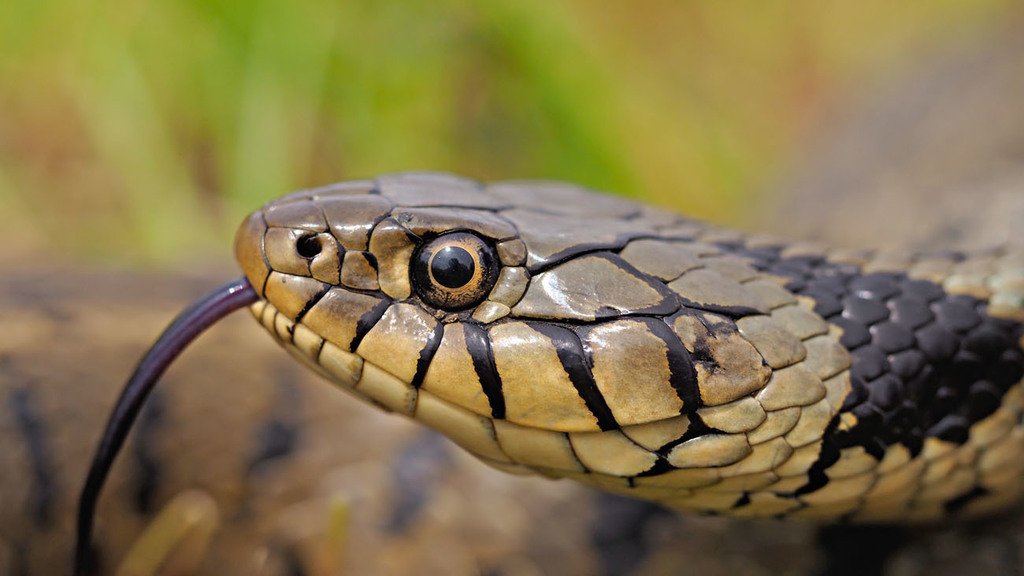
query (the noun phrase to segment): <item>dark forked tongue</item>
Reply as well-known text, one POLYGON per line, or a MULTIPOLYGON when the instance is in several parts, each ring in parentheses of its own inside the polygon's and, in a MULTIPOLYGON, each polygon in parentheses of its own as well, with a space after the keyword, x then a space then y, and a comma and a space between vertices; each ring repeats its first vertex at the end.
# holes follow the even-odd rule
POLYGON ((91 464, 86 481, 80 496, 77 523, 77 535, 73 573, 77 576, 87 576, 94 571, 91 543, 91 535, 97 500, 110 469, 146 399, 165 370, 194 339, 209 327, 233 311, 258 301, 258 294, 244 277, 232 281, 214 290, 185 309, 160 336, 139 363, 124 388, 111 413, 91 464))

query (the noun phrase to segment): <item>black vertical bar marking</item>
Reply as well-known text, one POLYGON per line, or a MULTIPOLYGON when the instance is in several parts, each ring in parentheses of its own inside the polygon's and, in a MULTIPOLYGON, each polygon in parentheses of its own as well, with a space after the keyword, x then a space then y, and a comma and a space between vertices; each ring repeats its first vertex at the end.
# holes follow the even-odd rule
POLYGON ((363 314, 357 322, 355 335, 348 348, 348 352, 354 352, 358 347, 364 337, 377 323, 382 317, 391 304, 391 300, 387 299, 381 299, 371 310, 363 314))
POLYGON ((649 470, 638 475, 638 477, 661 474, 669 471, 675 468, 668 464, 667 458, 672 449, 679 445, 695 438, 714 433, 721 433, 721 431, 710 427, 703 421, 698 413, 694 413, 688 414, 689 424, 686 431, 682 436, 671 441, 660 447, 656 452, 659 457, 659 461, 649 470), (664 461, 665 465, 660 464, 664 461))
POLYGON ((796 497, 816 491, 828 484, 829 478, 825 471, 839 460, 842 451, 837 445, 835 433, 839 423, 840 418, 837 414, 829 423, 824 431, 818 458, 807 471, 807 482, 795 490, 792 495, 796 497))
POLYGON ((570 380, 590 411, 596 417, 600 430, 613 430, 619 427, 606 401, 597 386, 588 364, 581 340, 574 332, 568 329, 544 323, 527 323, 532 328, 550 339, 556 350, 559 359, 570 380))
POLYGON ((303 317, 334 287, 332 285, 324 283, 320 291, 307 301, 295 317, 295 323, 300 323, 303 317))
POLYGON ((488 333, 475 325, 463 324, 466 345, 473 362, 474 368, 491 408, 491 417, 497 419, 505 419, 506 409, 501 380, 496 368, 488 333))
POLYGON ((429 336, 418 358, 416 371, 410 384, 417 389, 421 386, 432 359, 440 345, 443 337, 444 327, 439 322, 429 336))
POLYGON ((670 371, 670 383, 683 404, 683 412, 691 412, 703 405, 700 398, 698 378, 691 356, 675 333, 665 322, 653 319, 642 319, 653 334, 665 343, 668 364, 670 371))
POLYGON ((53 526, 57 493, 50 438, 31 391, 27 389, 14 390, 9 398, 18 429, 25 441, 32 471, 33 483, 30 496, 33 519, 37 526, 48 527, 53 526))

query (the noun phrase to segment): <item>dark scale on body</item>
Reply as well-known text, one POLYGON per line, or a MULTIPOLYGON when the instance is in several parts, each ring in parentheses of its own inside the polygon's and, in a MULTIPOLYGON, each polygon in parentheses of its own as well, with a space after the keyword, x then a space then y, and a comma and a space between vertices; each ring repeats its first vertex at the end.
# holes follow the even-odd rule
POLYGON ((1019 322, 988 316, 986 303, 970 296, 949 294, 936 283, 911 279, 900 273, 862 273, 856 266, 830 263, 819 257, 781 258, 777 249, 746 250, 736 246, 725 246, 730 252, 750 259, 758 270, 792 279, 785 288, 816 301, 815 312, 843 331, 840 341, 851 353, 851 391, 840 411, 856 415, 856 425, 842 430, 834 420, 831 433, 826 434, 820 459, 811 471, 811 482, 799 492, 811 492, 828 481, 823 471, 836 461, 842 448, 860 446, 880 460, 889 446, 902 443, 915 456, 921 452, 925 439, 931 437, 958 444, 966 443, 970 427, 997 410, 1005 393, 1024 376, 1024 351, 1019 347, 1024 328, 1019 322))

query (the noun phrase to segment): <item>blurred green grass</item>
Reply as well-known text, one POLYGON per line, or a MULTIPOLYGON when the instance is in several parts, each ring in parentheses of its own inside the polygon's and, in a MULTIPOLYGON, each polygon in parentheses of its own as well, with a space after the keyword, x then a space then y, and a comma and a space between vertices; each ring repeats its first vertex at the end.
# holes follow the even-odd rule
POLYGON ((32 245, 68 257, 177 265, 203 254, 226 256, 233 228, 245 212, 271 198, 297 188, 405 169, 451 170, 478 178, 558 178, 627 194, 713 220, 740 223, 749 197, 790 163, 802 136, 826 113, 934 47, 966 42, 987 33, 1017 9, 1013 0, 907 0, 903 2, 820 0, 682 2, 658 0, 612 3, 497 0, 488 3, 363 1, 205 0, 14 0, 0 5, 0 242, 10 250, 32 245))

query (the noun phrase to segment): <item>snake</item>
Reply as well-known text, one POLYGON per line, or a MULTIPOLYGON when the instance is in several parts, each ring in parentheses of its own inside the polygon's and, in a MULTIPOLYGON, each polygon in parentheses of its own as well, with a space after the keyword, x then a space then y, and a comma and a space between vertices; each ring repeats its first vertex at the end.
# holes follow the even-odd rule
POLYGON ((571 479, 596 488, 699 514, 835 522, 916 524, 993 515, 1015 504, 1024 490, 1024 247, 1006 246, 971 253, 852 250, 732 231, 619 197, 564 183, 521 181, 485 183, 443 173, 398 173, 300 191, 269 203, 247 217, 236 234, 235 255, 245 275, 213 291, 179 316, 144 357, 115 405, 81 494, 76 567, 87 574, 92 518, 104 479, 147 396, 167 366, 202 331, 236 309, 247 307, 276 342, 307 367, 359 399, 435 428, 484 463, 507 473, 571 479))

